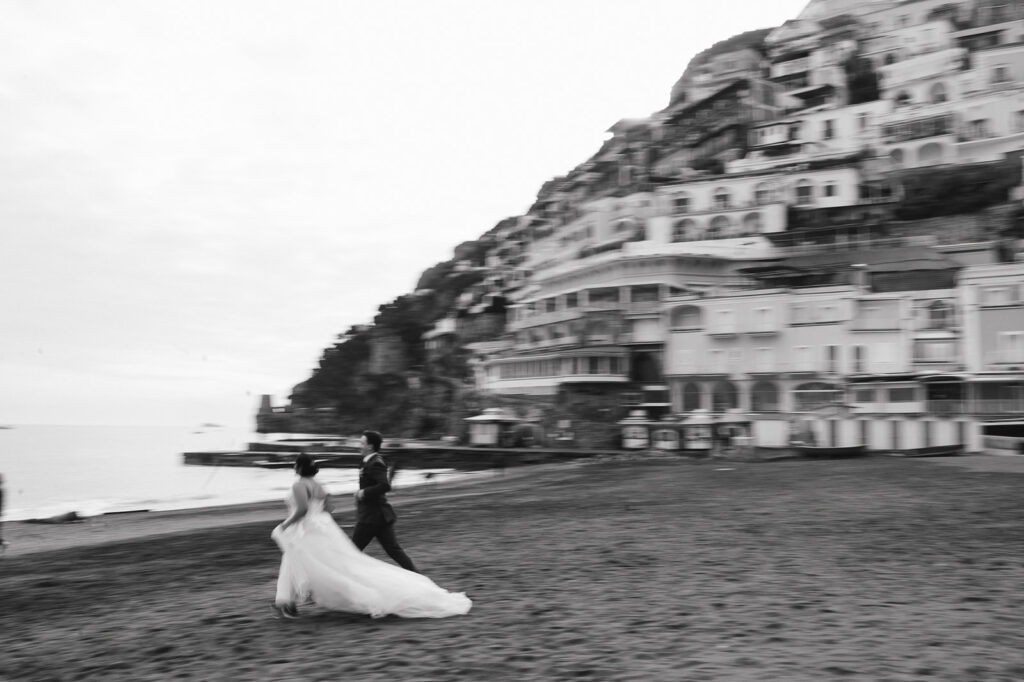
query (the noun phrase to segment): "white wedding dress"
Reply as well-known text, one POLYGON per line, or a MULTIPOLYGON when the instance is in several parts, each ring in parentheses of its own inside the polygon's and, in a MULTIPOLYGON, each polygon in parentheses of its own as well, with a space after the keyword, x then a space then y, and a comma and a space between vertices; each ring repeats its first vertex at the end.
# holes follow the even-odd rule
MULTIPOLYGON (((367 614, 373 617, 387 616, 438 618, 466 614, 473 603, 464 593, 447 592, 425 576, 376 559, 360 551, 324 508, 324 498, 309 499, 308 510, 304 517, 284 530, 276 527, 271 536, 283 552, 275 600, 277 604, 293 604, 313 600, 318 606, 331 610, 367 614)), ((292 493, 287 500, 290 511, 296 505, 292 493)))

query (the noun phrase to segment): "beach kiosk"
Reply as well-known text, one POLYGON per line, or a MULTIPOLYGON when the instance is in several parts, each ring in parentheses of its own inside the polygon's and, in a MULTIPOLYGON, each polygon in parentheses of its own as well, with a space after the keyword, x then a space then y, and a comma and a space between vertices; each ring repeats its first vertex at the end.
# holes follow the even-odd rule
POLYGON ((651 445, 653 449, 664 451, 675 452, 681 450, 683 439, 683 429, 681 421, 677 416, 667 415, 659 421, 651 423, 651 445))
POLYGON ((650 443, 649 432, 649 423, 644 409, 631 410, 627 417, 616 423, 621 426, 622 448, 628 450, 638 450, 647 449, 650 443))
POLYGON ((507 446, 513 434, 514 429, 522 420, 502 408, 486 408, 482 414, 464 419, 468 423, 469 435, 469 445, 474 446, 487 446, 494 447, 507 446))
POLYGON ((713 442, 712 431, 714 426, 712 417, 706 409, 695 409, 688 414, 682 425, 683 441, 683 449, 690 454, 699 455, 708 455, 712 449, 713 442))

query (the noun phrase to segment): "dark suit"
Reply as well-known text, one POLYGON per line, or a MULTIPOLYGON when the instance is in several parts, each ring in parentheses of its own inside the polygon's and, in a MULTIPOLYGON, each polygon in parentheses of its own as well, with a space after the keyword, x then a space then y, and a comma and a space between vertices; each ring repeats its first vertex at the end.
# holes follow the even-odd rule
POLYGON ((360 466, 359 485, 363 497, 356 502, 356 523, 351 540, 362 551, 375 537, 388 555, 397 563, 407 570, 418 572, 414 564, 398 543, 394 530, 396 515, 385 495, 391 488, 387 463, 379 453, 375 453, 360 466))

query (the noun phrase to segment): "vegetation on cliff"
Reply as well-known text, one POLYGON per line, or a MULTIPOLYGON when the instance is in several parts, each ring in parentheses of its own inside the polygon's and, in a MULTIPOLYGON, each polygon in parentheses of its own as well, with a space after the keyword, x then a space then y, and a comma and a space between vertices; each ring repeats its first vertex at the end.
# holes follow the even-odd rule
POLYGON ((389 435, 415 437, 446 431, 449 426, 445 413, 450 411, 469 373, 465 350, 455 347, 428 361, 423 335, 452 309, 458 297, 481 279, 481 270, 457 271, 456 261, 445 261, 430 268, 419 277, 416 293, 403 295, 386 304, 380 306, 371 326, 355 326, 339 336, 336 343, 325 350, 310 378, 297 386, 291 397, 291 406, 301 411, 332 407, 334 416, 318 418, 311 428, 347 433, 370 427, 385 429, 389 435), (386 358, 374 358, 374 344, 385 344, 401 362, 388 363, 386 358))

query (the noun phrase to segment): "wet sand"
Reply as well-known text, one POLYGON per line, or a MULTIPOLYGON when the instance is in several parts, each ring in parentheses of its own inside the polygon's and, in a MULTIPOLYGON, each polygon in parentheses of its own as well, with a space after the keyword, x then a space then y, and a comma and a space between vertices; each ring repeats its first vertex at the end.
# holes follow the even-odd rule
MULTIPOLYGON (((475 602, 470 615, 442 620, 372 619, 304 607, 299 621, 274 621, 269 612, 280 557, 268 534, 284 513, 280 504, 174 513, 129 515, 65 526, 6 523, 11 549, 0 562, 0 680, 584 680, 950 680, 1024 680, 1024 474, 1013 464, 946 465, 952 461, 876 457, 855 460, 692 463, 662 456, 645 462, 632 458, 515 470, 495 479, 396 491, 400 539, 422 570, 445 588, 467 592, 475 602)), ((338 521, 350 531, 351 513, 343 512, 338 521)))

